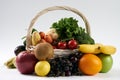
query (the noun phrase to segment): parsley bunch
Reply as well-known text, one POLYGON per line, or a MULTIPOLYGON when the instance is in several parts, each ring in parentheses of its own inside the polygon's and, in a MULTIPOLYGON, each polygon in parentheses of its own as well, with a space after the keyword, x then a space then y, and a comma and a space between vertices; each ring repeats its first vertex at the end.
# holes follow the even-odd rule
POLYGON ((55 22, 53 23, 51 28, 55 28, 59 36, 59 38, 57 39, 62 40, 68 40, 73 39, 77 40, 79 44, 84 44, 82 43, 87 44, 94 44, 94 41, 88 33, 86 33, 84 28, 80 27, 79 28, 78 22, 75 18, 74 20, 73 17, 69 17, 71 18, 63 18, 61 19, 57 22, 55 22))

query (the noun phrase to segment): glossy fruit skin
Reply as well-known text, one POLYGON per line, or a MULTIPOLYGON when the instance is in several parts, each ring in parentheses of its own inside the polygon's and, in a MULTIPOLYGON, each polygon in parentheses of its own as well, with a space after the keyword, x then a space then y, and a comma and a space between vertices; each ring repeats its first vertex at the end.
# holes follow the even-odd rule
POLYGON ((60 57, 56 57, 47 61, 50 63, 51 67, 51 69, 48 75, 47 76, 51 77, 66 76, 79 76, 84 75, 82 73, 78 68, 78 63, 80 58, 82 57, 83 53, 79 52, 75 51, 77 52, 75 52, 72 54, 60 57))
POLYGON ((113 64, 113 60, 111 55, 103 54, 102 53, 97 55, 101 60, 102 62, 102 69, 101 69, 100 73, 106 73, 111 70, 113 64))
POLYGON ((116 47, 115 47, 111 45, 105 45, 100 48, 101 53, 107 54, 110 55, 115 54, 116 50, 116 47))
POLYGON ((16 58, 16 66, 19 72, 23 74, 32 74, 34 72, 34 68, 35 64, 39 61, 35 58, 34 54, 31 53, 26 51, 23 51, 19 53, 16 58))
POLYGON ((21 51, 25 51, 26 50, 24 45, 20 45, 16 47, 14 51, 15 55, 17 56, 21 51))
POLYGON ((45 61, 40 61, 36 63, 35 68, 35 73, 39 76, 45 76, 49 73, 50 69, 50 65, 49 62, 45 61))
POLYGON ((70 40, 68 43, 68 45, 69 49, 76 49, 77 47, 77 41, 73 39, 74 40, 70 40))
POLYGON ((61 49, 66 49, 67 47, 67 43, 65 42, 60 41, 59 43, 58 41, 58 48, 61 49))
POLYGON ((100 72, 102 68, 102 60, 101 62, 100 58, 93 54, 84 54, 83 56, 79 61, 79 68, 84 74, 89 75, 94 75, 100 72))

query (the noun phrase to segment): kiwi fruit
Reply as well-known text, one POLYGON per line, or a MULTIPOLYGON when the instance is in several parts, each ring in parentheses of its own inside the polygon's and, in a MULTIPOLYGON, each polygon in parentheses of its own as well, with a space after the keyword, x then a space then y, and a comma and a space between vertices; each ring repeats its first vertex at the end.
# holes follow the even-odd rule
POLYGON ((39 60, 46 60, 52 58, 53 58, 54 52, 53 48, 51 44, 46 42, 47 43, 40 43, 36 45, 34 51, 35 57, 39 60))

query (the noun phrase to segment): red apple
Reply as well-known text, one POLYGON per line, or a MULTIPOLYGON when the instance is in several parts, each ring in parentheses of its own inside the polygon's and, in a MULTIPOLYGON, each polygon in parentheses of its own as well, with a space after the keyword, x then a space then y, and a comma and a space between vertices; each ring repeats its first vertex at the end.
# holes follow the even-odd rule
POLYGON ((35 55, 27 51, 23 51, 19 53, 16 58, 16 66, 19 72, 23 74, 30 74, 34 72, 34 68, 36 63, 37 63, 38 60, 36 59, 35 55))

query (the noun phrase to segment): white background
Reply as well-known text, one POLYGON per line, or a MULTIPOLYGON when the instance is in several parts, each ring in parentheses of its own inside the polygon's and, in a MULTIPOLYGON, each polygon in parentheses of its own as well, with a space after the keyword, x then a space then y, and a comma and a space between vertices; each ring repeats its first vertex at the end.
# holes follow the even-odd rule
MULTIPOLYGON (((53 6, 63 6, 63 5, 72 7, 77 9, 85 15, 89 22, 91 27, 91 33, 96 42, 99 43, 107 44, 116 46, 117 50, 116 54, 114 55, 112 55, 114 62, 113 66, 111 71, 105 74, 99 74, 95 76, 89 77, 91 76, 77 77, 71 77, 67 79, 69 79, 71 80, 71 78, 82 80, 86 79, 97 80, 103 80, 103 78, 107 80, 118 80, 119 76, 118 75, 120 72, 120 47, 120 22, 120 0, 0 0, 0 66, 3 68, 0 68, 0 76, 2 75, 4 77, 0 77, 0 79, 2 80, 6 80, 10 79, 18 80, 18 78, 10 77, 16 75, 21 80, 26 78, 26 80, 31 80, 28 78, 31 78, 33 80, 34 78, 39 79, 38 77, 32 76, 25 76, 18 73, 18 71, 14 70, 3 69, 4 66, 3 65, 5 61, 14 56, 14 51, 15 47, 21 44, 22 44, 22 42, 21 38, 25 35, 26 35, 28 26, 29 26, 30 22, 35 15, 40 11, 48 7, 53 6)), ((66 11, 53 11, 41 16, 34 26, 36 28, 41 31, 47 31, 53 22, 59 20, 60 18, 73 16, 74 17, 79 20, 79 24, 84 27, 84 24, 79 16, 73 13, 66 11)), ((50 80, 57 79, 55 78, 50 78, 49 79, 50 80)), ((66 78, 57 78, 58 79, 66 79, 66 78)), ((49 80, 47 79, 49 78, 43 78, 44 79, 49 80)))

